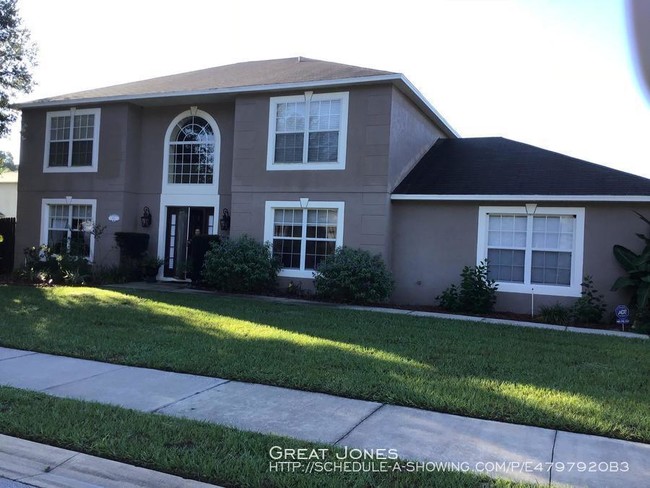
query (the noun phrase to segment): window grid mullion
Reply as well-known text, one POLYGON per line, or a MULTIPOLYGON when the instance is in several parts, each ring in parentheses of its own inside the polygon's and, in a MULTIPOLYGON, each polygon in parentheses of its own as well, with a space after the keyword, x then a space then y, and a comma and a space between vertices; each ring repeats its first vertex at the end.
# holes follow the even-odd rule
POLYGON ((308 156, 309 134, 309 119, 311 98, 308 98, 305 94, 305 124, 303 136, 304 140, 303 141, 303 159, 302 163, 305 164, 308 162, 308 156))
POLYGON ((532 265, 532 245, 533 223, 533 216, 529 215, 527 217, 526 244, 525 256, 524 265, 524 285, 531 285, 532 265))
POLYGON ((67 166, 72 168, 73 145, 74 122, 75 116, 75 111, 76 110, 72 109, 70 115, 70 125, 69 129, 68 148, 68 159, 67 166))
POLYGON ((302 230, 301 243, 300 266, 300 270, 303 271, 305 270, 306 252, 306 245, 307 223, 307 217, 308 211, 305 207, 302 212, 302 230))

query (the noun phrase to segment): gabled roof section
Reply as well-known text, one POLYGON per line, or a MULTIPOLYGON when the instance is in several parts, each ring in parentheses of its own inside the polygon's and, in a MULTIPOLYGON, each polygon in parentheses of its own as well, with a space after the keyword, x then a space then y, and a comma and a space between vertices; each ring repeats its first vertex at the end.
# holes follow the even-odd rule
POLYGON ((299 84, 330 80, 354 79, 398 74, 396 73, 318 60, 302 57, 284 59, 244 62, 128 83, 52 97, 31 102, 26 105, 60 101, 82 101, 88 99, 104 99, 108 98, 148 96, 158 94, 207 92, 221 89, 290 84, 299 84))
POLYGON ((650 180, 645 178, 620 171, 519 142, 499 137, 438 140, 393 192, 392 200, 516 200, 526 197, 543 201, 564 200, 593 201, 650 201, 650 180))

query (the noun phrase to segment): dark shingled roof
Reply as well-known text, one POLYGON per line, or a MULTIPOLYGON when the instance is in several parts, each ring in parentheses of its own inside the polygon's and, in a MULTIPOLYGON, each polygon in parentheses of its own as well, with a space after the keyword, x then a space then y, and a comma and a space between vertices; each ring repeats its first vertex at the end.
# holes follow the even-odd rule
POLYGON ((633 196, 650 195, 650 180, 645 178, 620 171, 519 142, 499 137, 438 140, 396 188, 393 194, 412 195, 627 195, 633 196))
POLYGON ((364 77, 398 74, 390 72, 300 57, 237 63, 200 70, 100 88, 37 100, 29 103, 121 97, 136 97, 140 95, 146 95, 185 92, 202 92, 212 90, 253 86, 295 83, 303 83, 364 77))

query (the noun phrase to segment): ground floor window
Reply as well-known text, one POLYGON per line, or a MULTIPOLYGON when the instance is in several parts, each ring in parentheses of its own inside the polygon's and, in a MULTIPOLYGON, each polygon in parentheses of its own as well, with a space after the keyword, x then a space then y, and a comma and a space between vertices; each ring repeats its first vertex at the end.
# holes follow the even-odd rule
POLYGON ((538 207, 529 204, 527 212, 526 207, 480 207, 477 261, 488 260, 488 276, 497 282, 501 291, 521 292, 569 296, 579 296, 581 291, 584 231, 584 209, 580 208, 538 207))
POLYGON ((66 253, 92 260, 94 255, 94 240, 93 229, 95 221, 96 200, 44 199, 42 209, 42 219, 41 242, 49 247, 54 254, 61 254, 66 253))
POLYGON ((281 261, 283 268, 279 275, 283 276, 304 277, 313 278, 313 273, 323 259, 334 252, 336 248, 342 246, 343 240, 343 222, 344 202, 309 202, 302 201, 272 202, 266 202, 265 241, 271 242, 274 256, 281 261))

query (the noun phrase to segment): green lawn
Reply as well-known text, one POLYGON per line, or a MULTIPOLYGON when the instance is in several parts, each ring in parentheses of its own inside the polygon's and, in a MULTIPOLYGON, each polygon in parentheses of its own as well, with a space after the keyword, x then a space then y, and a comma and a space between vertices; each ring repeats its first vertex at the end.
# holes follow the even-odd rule
MULTIPOLYGON (((491 481, 485 476, 454 472, 409 473, 406 464, 403 472, 375 473, 295 473, 271 471, 269 450, 274 446, 295 449, 328 448, 328 456, 319 460, 336 461, 334 454, 340 450, 326 446, 274 436, 251 433, 195 421, 141 413, 116 407, 51 397, 41 394, 0 386, 0 432, 15 436, 66 448, 224 486, 251 487, 424 487, 477 488, 484 483, 490 487, 505 487, 524 486, 506 481, 491 481)), ((384 469, 377 463, 375 470, 384 469)))
POLYGON ((0 345, 126 364, 200 374, 296 388, 478 417, 646 442, 650 442, 650 342, 626 339, 337 309, 330 307, 281 304, 237 297, 194 294, 109 291, 89 288, 36 288, 0 286, 0 305, 3 311, 0 345))

